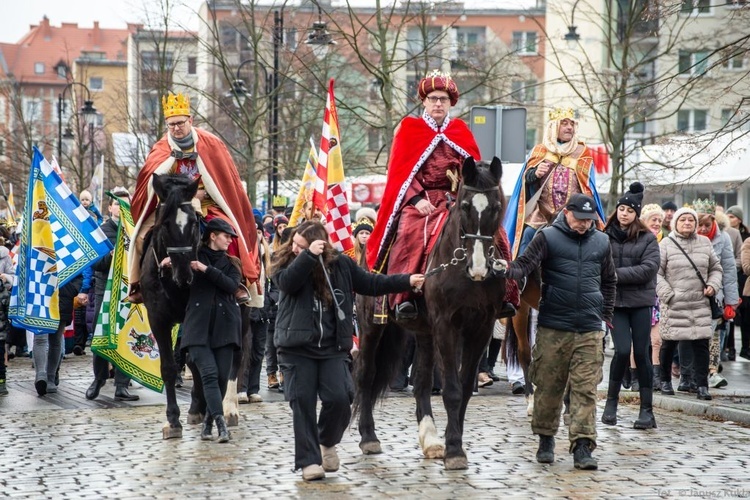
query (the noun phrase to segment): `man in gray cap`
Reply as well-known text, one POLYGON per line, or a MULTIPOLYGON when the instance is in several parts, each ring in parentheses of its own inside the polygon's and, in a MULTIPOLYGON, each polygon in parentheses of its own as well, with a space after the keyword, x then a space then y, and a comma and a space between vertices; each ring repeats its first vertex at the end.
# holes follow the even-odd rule
POLYGON ((507 268, 505 273, 508 278, 518 280, 532 273, 541 266, 543 286, 539 310, 536 344, 533 349, 530 379, 536 385, 535 402, 532 420, 532 431, 541 437, 536 460, 541 463, 553 463, 555 442, 566 383, 570 382, 571 399, 570 450, 573 454, 575 467, 588 470, 597 469, 598 463, 590 454, 596 447, 596 388, 602 377, 604 331, 612 322, 615 298, 616 274, 608 237, 596 229, 594 223, 598 218, 594 200, 585 194, 574 194, 550 226, 539 230, 523 254, 510 264, 502 262, 507 268))

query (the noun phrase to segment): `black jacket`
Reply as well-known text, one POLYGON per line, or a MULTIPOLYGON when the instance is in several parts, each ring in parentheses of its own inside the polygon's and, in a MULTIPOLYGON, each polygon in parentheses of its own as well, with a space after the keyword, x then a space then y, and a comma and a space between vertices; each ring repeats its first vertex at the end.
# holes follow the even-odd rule
POLYGON ((241 348, 241 318, 240 307, 235 298, 235 293, 239 286, 241 278, 241 273, 224 252, 216 252, 202 245, 198 251, 198 260, 209 266, 204 273, 196 270, 190 289, 190 293, 184 321, 181 342, 182 349, 192 346, 207 346, 214 348, 230 345, 241 348))
POLYGON ((272 277, 280 292, 274 339, 277 348, 316 348, 322 344, 323 337, 336 336, 333 340, 336 351, 346 353, 352 348, 354 293, 365 295, 374 296, 410 290, 409 275, 405 274, 389 275, 372 274, 357 266, 352 259, 344 255, 340 255, 332 262, 330 275, 333 288, 342 292, 337 294, 342 301, 340 308, 344 314, 344 319, 335 318, 335 332, 322 331, 320 313, 316 316, 314 312, 316 300, 312 280, 312 272, 315 266, 320 266, 319 259, 308 250, 304 250, 285 268, 278 270, 272 277))
POLYGON ((563 331, 584 332, 603 330, 602 320, 611 325, 613 315, 616 284, 617 280, 608 237, 593 226, 585 233, 581 235, 571 229, 566 222, 564 213, 560 213, 551 226, 538 231, 523 254, 509 266, 507 277, 514 279, 519 279, 530 274, 541 265, 542 272, 542 286, 538 322, 540 326, 563 331))
POLYGON ((649 307, 654 306, 657 275, 660 262, 660 251, 655 236, 647 230, 641 230, 635 240, 624 240, 624 233, 610 226, 606 231, 610 239, 613 260, 616 268, 617 281, 615 307, 631 308, 642 307, 649 307))

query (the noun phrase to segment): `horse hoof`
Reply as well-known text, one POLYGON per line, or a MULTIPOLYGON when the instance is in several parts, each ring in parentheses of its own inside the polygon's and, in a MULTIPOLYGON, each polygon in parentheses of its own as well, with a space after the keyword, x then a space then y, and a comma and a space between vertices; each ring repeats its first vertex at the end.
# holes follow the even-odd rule
POLYGON ((239 425, 239 415, 235 413, 236 414, 229 414, 226 418, 226 423, 228 427, 235 427, 239 425))
POLYGON ((168 423, 164 425, 162 431, 164 440, 178 438, 182 438, 182 426, 174 427, 168 423))
POLYGON ((463 456, 452 457, 446 458, 444 462, 444 466, 446 470, 463 470, 468 469, 468 462, 467 457, 463 456))
POLYGON ((364 455, 369 455, 380 454, 382 453, 382 449, 381 445, 379 441, 372 441, 370 442, 366 442, 360 443, 360 449, 364 455))
POLYGON ((196 414, 188 413, 187 420, 187 424, 193 425, 197 424, 201 424, 203 422, 204 416, 200 414, 196 414))
POLYGON ((423 451, 425 458, 430 459, 440 459, 444 458, 445 450, 444 445, 439 445, 435 444, 437 445, 432 445, 427 448, 423 451))

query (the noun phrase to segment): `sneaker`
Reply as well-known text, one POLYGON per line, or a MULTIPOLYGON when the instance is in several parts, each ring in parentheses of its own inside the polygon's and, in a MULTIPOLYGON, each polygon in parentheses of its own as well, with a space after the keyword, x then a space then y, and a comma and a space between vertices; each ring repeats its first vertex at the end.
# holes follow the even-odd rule
POLYGON ((592 444, 589 439, 582 438, 577 440, 573 451, 574 459, 574 465, 576 469, 589 470, 594 470, 598 469, 598 463, 596 459, 592 457, 591 452, 592 444))
POLYGON ((271 389, 278 389, 279 385, 279 381, 276 373, 275 372, 268 375, 268 388, 271 389))
POLYGON ((320 445, 322 460, 322 467, 325 472, 335 472, 339 469, 340 461, 335 446, 328 447, 320 445))
POLYGON ((263 400, 262 396, 256 393, 255 394, 251 394, 248 396, 249 402, 250 403, 259 403, 263 402, 263 400))
POLYGON ((302 476, 303 480, 308 481, 323 479, 325 478, 325 470, 321 465, 317 464, 313 464, 307 466, 302 469, 302 476))
POLYGON ((511 388, 513 396, 514 395, 521 395, 525 393, 525 384, 519 381, 514 381, 511 388))
POLYGON ((493 384, 493 380, 490 377, 488 373, 484 372, 480 372, 478 375, 478 387, 482 388, 485 387, 491 386, 493 384))
POLYGON ((708 380, 708 384, 710 388, 720 388, 724 387, 728 385, 728 381, 723 376, 718 374, 719 373, 715 373, 710 376, 708 380))
POLYGON ((5 379, 1 379, 3 380, 0 380, 0 396, 3 396, 8 395, 8 392, 5 379))

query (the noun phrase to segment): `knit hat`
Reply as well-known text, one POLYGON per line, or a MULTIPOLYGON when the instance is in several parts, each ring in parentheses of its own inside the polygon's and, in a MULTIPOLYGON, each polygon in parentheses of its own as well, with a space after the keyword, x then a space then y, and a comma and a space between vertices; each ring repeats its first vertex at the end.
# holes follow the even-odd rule
POLYGON ((374 226, 368 218, 363 218, 357 222, 353 230, 353 236, 356 238, 359 232, 364 230, 372 233, 374 226))
POLYGON ((283 224, 288 225, 289 221, 289 219, 284 215, 280 214, 275 217, 274 216, 273 222, 274 228, 278 227, 278 225, 283 224))
POLYGON ((675 213, 671 222, 671 229, 675 230, 677 221, 682 215, 687 214, 691 215, 695 221, 696 230, 697 230, 698 220, 698 215, 696 211, 692 208, 688 206, 684 206, 686 207, 679 208, 675 213))
POLYGON ((641 210, 641 217, 640 215, 641 220, 646 221, 653 215, 658 214, 663 220, 664 214, 663 209, 657 204, 646 204, 641 210))
POLYGON ((631 184, 628 191, 617 201, 617 206, 624 205, 633 209, 636 213, 636 217, 640 217, 642 205, 644 187, 641 183, 636 181, 631 184))
POLYGON ((667 210, 671 210, 675 211, 679 209, 678 208, 677 206, 674 202, 670 201, 667 201, 661 205, 662 210, 666 211, 667 210))
POLYGON ((743 212, 742 208, 738 205, 735 205, 730 207, 724 212, 728 215, 732 215, 734 216, 741 221, 743 220, 743 212))
POLYGON ((418 93, 419 97, 422 101, 431 93, 439 90, 447 92, 450 99, 451 106, 455 106, 459 97, 459 92, 456 84, 449 74, 445 74, 438 70, 434 70, 418 83, 418 93))
POLYGON ((375 210, 371 208, 367 207, 361 207, 356 213, 356 220, 358 223, 361 219, 366 218, 370 220, 374 224, 377 219, 377 214, 375 210))

